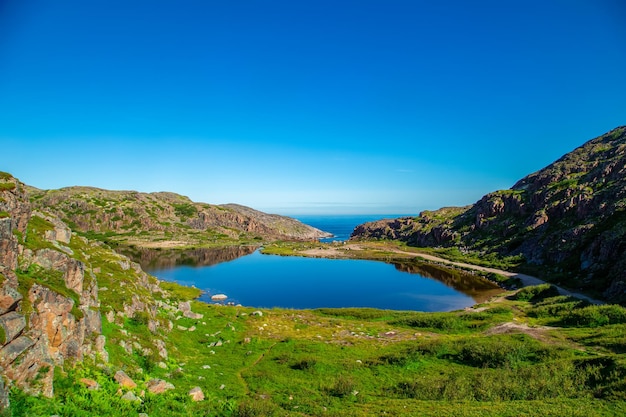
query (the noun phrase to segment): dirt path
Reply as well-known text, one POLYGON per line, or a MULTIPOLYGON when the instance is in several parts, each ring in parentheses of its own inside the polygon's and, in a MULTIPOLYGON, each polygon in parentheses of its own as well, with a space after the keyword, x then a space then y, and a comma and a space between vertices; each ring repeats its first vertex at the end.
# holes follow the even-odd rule
MULTIPOLYGON (((486 267, 460 262, 451 261, 437 256, 415 252, 404 251, 394 247, 390 246, 384 248, 384 250, 400 254, 421 258, 430 261, 485 272, 489 272, 494 273, 508 277, 518 278, 524 286, 529 286, 545 284, 545 281, 536 277, 524 274, 486 267)), ((374 248, 361 244, 348 244, 341 247, 335 247, 320 249, 314 249, 303 251, 303 255, 333 258, 342 258, 351 257, 348 252, 374 248)), ((583 294, 570 291, 555 285, 560 294, 574 297, 585 300, 593 304, 604 304, 603 301, 597 300, 583 294)))
POLYGON ((250 389, 248 384, 242 374, 246 372, 257 365, 267 354, 269 354, 272 349, 278 342, 272 344, 268 349, 261 353, 257 359, 253 363, 240 369, 236 372, 236 376, 239 381, 243 385, 246 395, 250 394, 250 389))

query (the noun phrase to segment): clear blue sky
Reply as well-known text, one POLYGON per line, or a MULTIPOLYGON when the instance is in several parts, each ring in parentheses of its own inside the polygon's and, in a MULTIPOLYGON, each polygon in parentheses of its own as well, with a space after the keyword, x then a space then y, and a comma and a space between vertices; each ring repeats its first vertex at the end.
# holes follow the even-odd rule
POLYGON ((411 0, 256 1, 0 0, 0 170, 8 171, 30 185, 45 189, 76 185, 145 191, 174 191, 208 203, 234 202, 277 213, 416 213, 424 209, 473 203, 487 192, 505 188, 594 137, 626 122, 626 4, 619 0, 429 1, 411 0))

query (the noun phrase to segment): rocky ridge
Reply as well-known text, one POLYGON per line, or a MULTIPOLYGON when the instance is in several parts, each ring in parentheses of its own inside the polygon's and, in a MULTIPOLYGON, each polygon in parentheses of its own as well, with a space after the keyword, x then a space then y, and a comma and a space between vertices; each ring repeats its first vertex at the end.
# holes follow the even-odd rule
POLYGON ((413 246, 428 247, 455 247, 466 253, 472 253, 479 256, 516 257, 523 260, 536 273, 542 272, 544 278, 573 288, 602 294, 608 301, 626 303, 626 127, 619 127, 586 143, 543 169, 520 180, 510 189, 490 193, 471 206, 446 208, 435 211, 425 211, 415 218, 409 217, 385 220, 359 225, 352 234, 352 239, 391 239, 403 241, 413 246))
POLYGON ((51 211, 66 222, 73 230, 104 240, 142 247, 175 247, 201 245, 231 245, 243 242, 256 243, 272 240, 313 240, 330 235, 289 217, 263 213, 237 204, 217 205, 193 202, 187 197, 168 192, 144 193, 133 191, 112 191, 89 187, 68 187, 57 190, 40 190, 29 187, 29 194, 34 207, 51 211))

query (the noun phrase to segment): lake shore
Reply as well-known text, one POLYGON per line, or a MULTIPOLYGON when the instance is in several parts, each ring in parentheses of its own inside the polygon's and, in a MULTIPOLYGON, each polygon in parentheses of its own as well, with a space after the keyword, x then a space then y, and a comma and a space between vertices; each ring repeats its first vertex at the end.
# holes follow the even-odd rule
MULTIPOLYGON (((261 251, 266 254, 275 254, 310 257, 354 259, 364 259, 388 261, 394 258, 419 258, 426 261, 458 268, 500 275, 509 278, 517 279, 524 286, 531 286, 549 283, 537 277, 501 269, 453 261, 440 257, 420 252, 419 248, 402 247, 384 242, 352 242, 348 241, 341 244, 317 244, 313 247, 305 247, 301 245, 292 245, 292 253, 278 253, 270 247, 261 251)), ((605 302, 580 293, 576 292, 555 285, 560 294, 578 298, 594 304, 605 304, 605 302)))

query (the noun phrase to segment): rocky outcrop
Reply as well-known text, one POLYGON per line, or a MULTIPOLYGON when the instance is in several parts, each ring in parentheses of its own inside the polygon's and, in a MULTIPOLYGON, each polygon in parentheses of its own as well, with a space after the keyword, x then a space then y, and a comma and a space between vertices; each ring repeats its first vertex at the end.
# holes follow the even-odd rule
POLYGON ((564 156, 547 167, 520 180, 510 189, 488 194, 471 206, 460 208, 449 208, 421 213, 418 217, 386 220, 357 226, 352 235, 352 239, 397 239, 416 246, 458 247, 462 250, 475 252, 479 255, 492 253, 502 257, 515 256, 523 259, 534 271, 548 279, 576 289, 600 292, 608 301, 626 303, 626 127, 619 127, 587 143, 564 156))
POLYGON ((2 277, 0 284, 0 324, 4 340, 0 340, 0 367, 10 383, 28 392, 49 396, 53 394, 53 370, 55 366, 61 366, 67 361, 79 361, 92 351, 91 336, 101 334, 101 323, 98 308, 97 282, 87 272, 83 263, 69 255, 72 251, 66 246, 71 240, 71 230, 54 216, 32 211, 25 194, 23 184, 7 174, 1 174, 0 211, 4 215, 0 221, 0 270, 2 277), (46 225, 40 230, 28 228, 31 218, 36 218, 39 226, 46 225), (16 271, 25 277, 20 278, 16 271))

